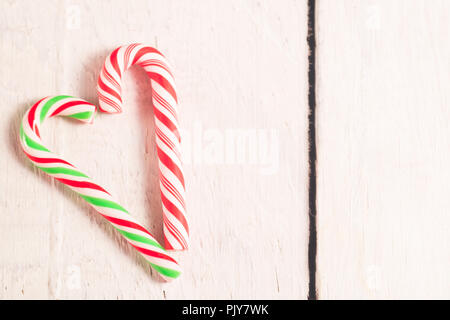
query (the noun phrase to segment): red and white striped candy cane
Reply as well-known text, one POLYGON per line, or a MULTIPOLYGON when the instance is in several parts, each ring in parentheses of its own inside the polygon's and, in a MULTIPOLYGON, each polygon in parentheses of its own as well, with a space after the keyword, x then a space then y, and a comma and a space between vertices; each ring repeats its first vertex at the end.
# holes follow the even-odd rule
POLYGON ((179 127, 177 117, 177 98, 174 79, 169 64, 164 56, 157 50, 151 47, 140 44, 132 44, 127 46, 122 46, 116 49, 107 57, 98 80, 99 106, 101 111, 111 113, 118 113, 122 111, 121 83, 124 72, 133 65, 138 65, 144 68, 151 80, 152 97, 154 109, 157 152, 159 160, 161 197, 163 210, 165 247, 170 250, 187 250, 189 233, 185 207, 185 187, 180 154, 180 142, 179 127))
POLYGON ((175 260, 170 257, 149 232, 118 203, 108 192, 71 164, 47 148, 40 137, 41 126, 48 118, 59 115, 73 118, 85 122, 91 122, 95 114, 96 107, 86 101, 69 96, 61 96, 46 97, 32 106, 26 113, 23 119, 20 130, 20 143, 24 152, 32 162, 38 168, 75 191, 115 227, 118 231, 150 264, 165 280, 170 280, 179 276, 181 270, 175 260))

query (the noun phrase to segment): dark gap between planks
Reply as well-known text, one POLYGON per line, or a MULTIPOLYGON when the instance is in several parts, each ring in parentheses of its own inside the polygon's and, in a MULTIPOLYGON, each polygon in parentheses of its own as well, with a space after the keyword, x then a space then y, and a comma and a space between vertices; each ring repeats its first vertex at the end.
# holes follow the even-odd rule
POLYGON ((317 236, 316 211, 316 161, 317 157, 316 146, 316 129, 315 125, 316 119, 315 115, 316 107, 316 87, 315 78, 316 74, 315 67, 315 51, 316 47, 315 38, 315 0, 308 0, 308 11, 307 24, 308 26, 307 41, 309 51, 308 60, 308 105, 309 109, 308 120, 309 166, 309 189, 308 193, 309 201, 309 229, 308 252, 309 285, 308 300, 317 300, 316 275, 317 236))

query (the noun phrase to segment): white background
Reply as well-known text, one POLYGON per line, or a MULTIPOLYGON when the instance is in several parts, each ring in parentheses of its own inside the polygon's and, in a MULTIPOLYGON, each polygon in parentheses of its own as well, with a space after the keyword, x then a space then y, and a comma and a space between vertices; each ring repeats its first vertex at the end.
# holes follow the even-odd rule
MULTIPOLYGON (((0 136, 4 144, 0 165, 2 169, 0 183, 0 298, 142 298, 146 299, 203 298, 305 298, 307 290, 307 194, 306 87, 306 4, 302 1, 290 1, 281 6, 275 2, 233 1, 35 1, 0 1, 0 62, 2 66, 0 78, 1 111, 0 136), (105 58, 116 46, 139 42, 157 47, 171 62, 177 83, 181 126, 196 144, 187 150, 194 153, 185 167, 188 212, 190 217, 191 247, 189 251, 175 254, 184 270, 179 279, 169 284, 162 283, 138 254, 93 210, 76 195, 32 166, 19 148, 17 137, 21 117, 34 101, 48 95, 71 94, 97 104, 96 81, 105 58), (259 136, 256 157, 233 161, 224 144, 238 139, 225 138, 226 131, 241 138, 255 133, 259 136), (272 152, 265 153, 266 147, 274 148, 272 152)), ((157 239, 162 240, 162 222, 149 80, 143 70, 134 68, 125 75, 124 114, 97 116, 92 126, 61 119, 50 120, 43 129, 42 136, 52 149, 65 157, 103 186, 154 233, 157 239)))
MULTIPOLYGON (((230 298, 305 299, 308 291, 307 249, 308 227, 307 198, 307 92, 306 1, 58 1, 0 1, 0 93, 1 99, 0 138, 3 143, 0 182, 0 299, 42 298, 59 299, 99 298, 122 299, 230 298), (183 275, 172 283, 162 283, 135 251, 94 211, 71 191, 32 167, 18 146, 17 135, 22 116, 32 103, 46 95, 71 94, 97 104, 96 79, 105 58, 116 46, 139 42, 158 47, 172 63, 178 88, 181 127, 185 130, 187 201, 192 238, 190 251, 173 254, 182 265, 183 275), (231 157, 236 150, 224 146, 254 134, 262 141, 243 149, 257 153, 240 161, 231 157), (236 138, 225 138, 229 132, 236 138)), ((449 2, 444 0, 349 1, 317 0, 317 30, 318 258, 317 282, 319 298, 450 298, 450 198, 447 193, 450 173, 449 2)), ((124 113, 117 115, 97 115, 93 126, 60 119, 48 122, 41 135, 48 144, 109 191, 162 241, 161 210, 157 177, 149 80, 143 71, 135 67, 125 74, 124 113)))

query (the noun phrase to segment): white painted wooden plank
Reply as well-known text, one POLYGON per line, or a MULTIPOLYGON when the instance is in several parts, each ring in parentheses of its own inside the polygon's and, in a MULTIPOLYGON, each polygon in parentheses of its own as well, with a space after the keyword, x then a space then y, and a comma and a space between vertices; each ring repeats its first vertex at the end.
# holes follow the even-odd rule
MULTIPOLYGON (((306 124, 306 1, 178 1, 29 1, 1 1, 0 6, 0 63, 2 67, 0 78, 1 111, 0 138, 5 144, 0 162, 3 173, 0 177, 0 235, 0 298, 113 298, 175 299, 181 298, 305 298, 308 286, 306 253, 307 229, 306 187, 307 167, 306 124), (159 47, 173 64, 180 97, 180 121, 185 132, 187 200, 191 220, 192 246, 188 252, 175 254, 185 271, 180 279, 169 284, 161 283, 139 256, 92 210, 75 195, 32 168, 19 150, 16 138, 21 117, 32 102, 46 95, 70 94, 96 102, 96 80, 104 59, 116 46, 132 42, 142 42, 159 47), (244 160, 232 157, 238 148, 232 145, 253 136, 257 138, 250 146, 244 146, 244 160), (256 151, 253 158, 245 153, 256 151)), ((81 125, 62 120, 50 121, 42 133, 54 150, 65 156, 104 186, 134 215, 146 223, 160 241, 162 236, 158 185, 148 78, 141 69, 127 72, 124 89, 125 111, 122 115, 98 115, 93 125, 81 125)))
POLYGON ((448 39, 450 2, 446 1, 387 1, 318 1, 318 8, 318 228, 318 285, 320 298, 450 298, 450 277, 448 272, 450 265, 450 198, 448 194, 448 182, 450 177, 449 126, 450 75, 449 66, 450 45, 448 39))

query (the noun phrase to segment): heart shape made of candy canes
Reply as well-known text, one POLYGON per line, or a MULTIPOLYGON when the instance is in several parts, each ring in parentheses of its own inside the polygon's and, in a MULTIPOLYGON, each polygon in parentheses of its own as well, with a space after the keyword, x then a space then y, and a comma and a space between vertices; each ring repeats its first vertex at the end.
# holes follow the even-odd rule
MULTIPOLYGON (((181 169, 180 150, 180 140, 176 110, 177 98, 175 93, 173 77, 165 58, 156 49, 138 44, 133 45, 120 47, 113 51, 103 66, 98 83, 100 110, 111 113, 121 111, 121 79, 123 72, 133 64, 137 64, 143 67, 151 79, 156 128, 156 136, 160 175, 161 196, 163 207, 165 244, 167 249, 187 249, 188 230, 185 216, 184 195, 184 181, 181 169)), ((179 277, 180 269, 176 261, 167 254, 164 249, 148 231, 134 218, 104 189, 70 163, 48 149, 40 138, 40 128, 46 119, 56 116, 65 116, 85 122, 92 122, 96 109, 95 105, 74 97, 60 95, 41 99, 28 110, 23 118, 20 130, 20 143, 23 150, 33 164, 46 173, 75 191, 116 228, 119 232, 150 264, 166 281, 179 277)))

